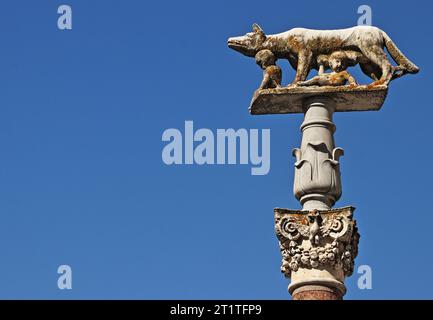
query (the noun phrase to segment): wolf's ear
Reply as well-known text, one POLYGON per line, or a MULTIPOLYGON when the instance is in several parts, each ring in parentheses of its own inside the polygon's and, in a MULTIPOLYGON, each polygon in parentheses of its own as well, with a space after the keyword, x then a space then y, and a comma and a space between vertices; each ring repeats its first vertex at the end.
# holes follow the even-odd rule
POLYGON ((264 32, 260 26, 256 23, 255 22, 252 26, 252 28, 255 33, 259 33, 264 34, 264 32))

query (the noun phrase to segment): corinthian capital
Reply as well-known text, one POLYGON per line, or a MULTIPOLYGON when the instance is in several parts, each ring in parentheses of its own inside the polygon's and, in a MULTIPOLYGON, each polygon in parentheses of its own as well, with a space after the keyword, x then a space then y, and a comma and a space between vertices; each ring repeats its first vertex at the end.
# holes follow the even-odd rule
POLYGON ((286 277, 293 279, 293 275, 300 271, 307 269, 327 270, 332 273, 336 280, 343 282, 345 276, 350 276, 353 272, 354 264, 354 260, 357 255, 359 235, 357 229, 355 220, 353 220, 354 207, 345 207, 343 208, 320 211, 316 210, 308 211, 303 211, 283 209, 275 209, 275 229, 280 245, 282 256, 282 265, 281 270, 286 277))

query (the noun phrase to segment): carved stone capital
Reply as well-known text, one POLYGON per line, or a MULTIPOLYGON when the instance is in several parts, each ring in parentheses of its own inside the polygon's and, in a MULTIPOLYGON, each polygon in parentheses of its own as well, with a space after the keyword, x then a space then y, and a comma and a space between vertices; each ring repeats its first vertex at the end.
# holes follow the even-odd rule
POLYGON ((345 291, 344 278, 353 274, 354 260, 358 252, 359 235, 353 215, 354 207, 345 207, 340 209, 303 211, 299 210, 275 209, 275 228, 282 256, 282 263, 281 270, 287 278, 292 278, 292 283, 288 289, 292 292, 301 286, 312 285, 321 285, 338 289, 342 296, 345 291))

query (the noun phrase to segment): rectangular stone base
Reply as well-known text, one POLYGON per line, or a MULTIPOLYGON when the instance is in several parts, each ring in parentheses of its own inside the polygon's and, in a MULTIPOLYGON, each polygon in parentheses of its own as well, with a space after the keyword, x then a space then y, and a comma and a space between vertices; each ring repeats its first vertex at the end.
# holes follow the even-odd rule
POLYGON ((382 106, 385 100, 389 88, 385 85, 379 85, 375 86, 367 85, 359 85, 357 86, 312 86, 308 87, 302 86, 293 86, 270 89, 257 90, 254 95, 249 108, 250 114, 254 115, 273 114, 304 113, 304 104, 307 99, 316 96, 324 97, 332 99, 335 104, 335 111, 370 111, 379 110, 382 106))

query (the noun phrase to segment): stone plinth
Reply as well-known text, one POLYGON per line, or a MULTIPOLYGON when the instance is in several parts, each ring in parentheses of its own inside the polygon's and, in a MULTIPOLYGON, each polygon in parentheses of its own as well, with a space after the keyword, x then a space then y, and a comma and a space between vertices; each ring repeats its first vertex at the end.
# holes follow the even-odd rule
POLYGON ((272 89, 257 90, 252 99, 249 110, 252 115, 273 114, 304 113, 305 109, 304 100, 312 97, 331 98, 335 104, 335 112, 350 111, 372 111, 379 110, 382 106, 387 95, 388 87, 384 85, 373 86, 369 85, 360 85, 358 86, 341 86, 337 87, 329 86, 320 87, 314 86, 309 87, 295 86, 284 87, 272 89))

